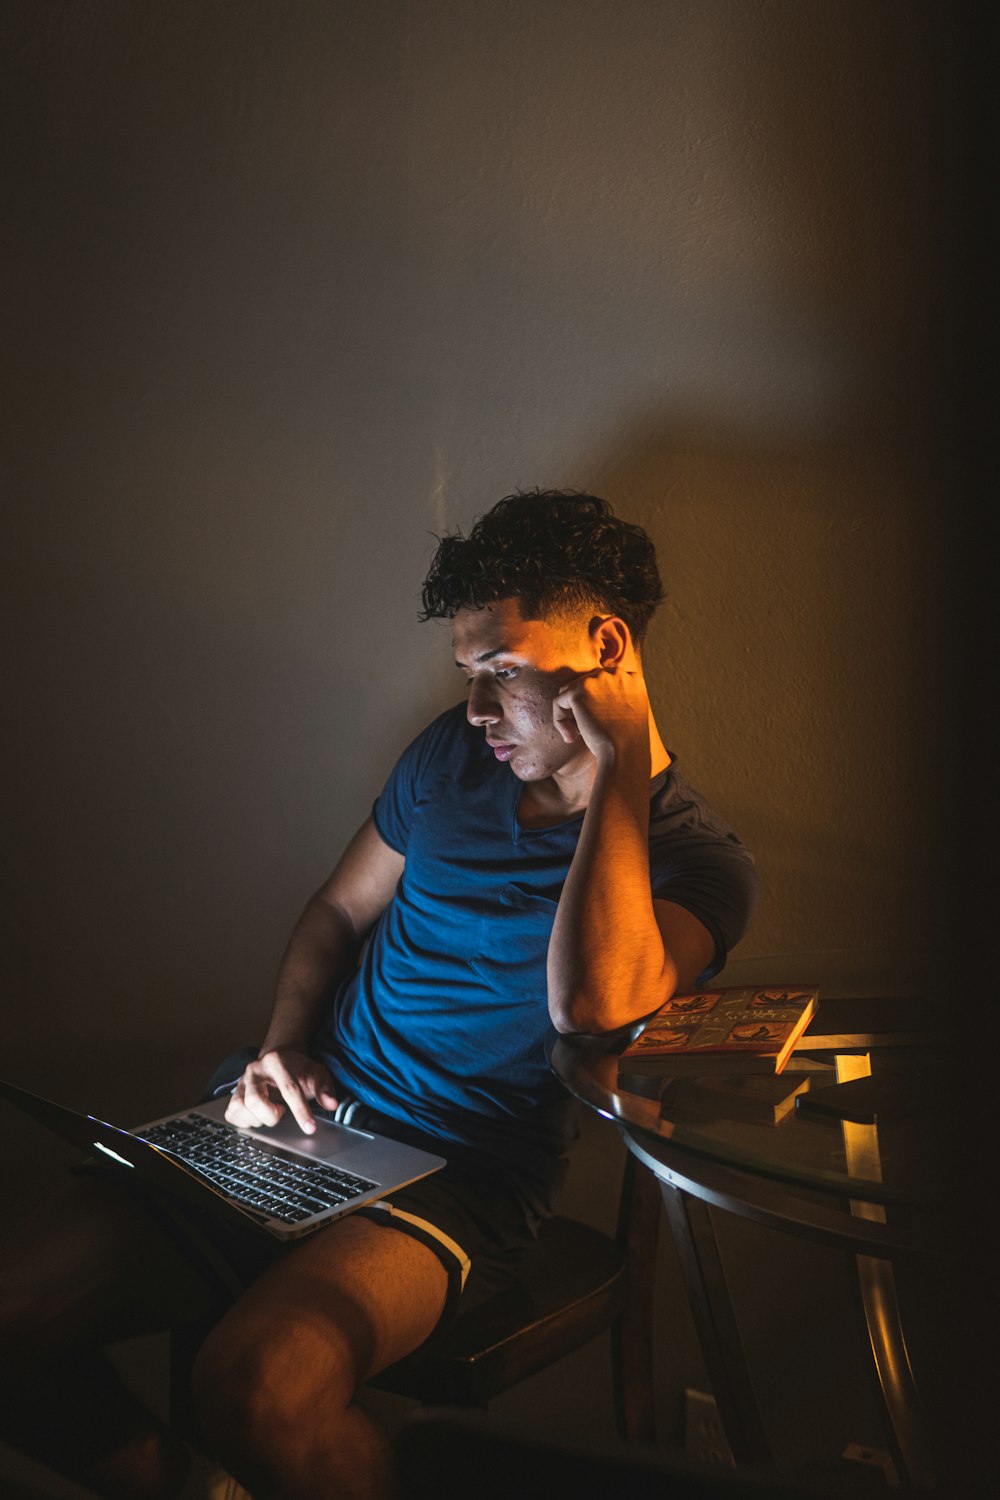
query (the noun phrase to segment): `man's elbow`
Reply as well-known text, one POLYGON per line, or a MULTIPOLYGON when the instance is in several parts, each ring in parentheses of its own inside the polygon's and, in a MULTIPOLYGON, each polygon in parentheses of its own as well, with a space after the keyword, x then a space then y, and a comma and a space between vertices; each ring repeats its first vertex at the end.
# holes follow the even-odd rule
POLYGON ((560 1035, 600 1035, 617 1031, 643 1013, 632 1006, 624 1006, 611 1003, 606 998, 580 993, 549 1000, 549 1015, 554 1028, 560 1035))
POLYGON ((560 1035, 593 1034, 591 1025, 587 1024, 588 1013, 581 1007, 575 1005, 569 1000, 554 1004, 550 999, 549 1008, 550 1019, 554 1028, 560 1035))
POLYGON ((601 987, 585 983, 557 988, 550 985, 548 1003, 550 1018, 555 1030, 562 1035, 580 1034, 597 1035, 615 1032, 653 1015, 677 989, 677 975, 674 966, 670 965, 652 974, 633 974, 601 987))

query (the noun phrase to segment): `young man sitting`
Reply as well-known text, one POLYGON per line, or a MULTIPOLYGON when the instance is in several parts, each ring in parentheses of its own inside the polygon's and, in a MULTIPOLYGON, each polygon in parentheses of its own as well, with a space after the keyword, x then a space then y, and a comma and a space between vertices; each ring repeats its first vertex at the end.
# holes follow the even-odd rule
POLYGON ((563 1178, 574 1110, 546 1062, 556 1032, 612 1032, 653 1012, 668 996, 717 974, 747 924, 755 890, 751 856, 679 772, 658 731, 644 684, 640 645, 662 591, 651 540, 594 496, 537 491, 500 500, 468 533, 442 539, 423 589, 424 616, 448 619, 467 701, 439 716, 404 752, 370 813, 296 925, 281 967, 273 1015, 258 1056, 238 1080, 226 1114, 235 1125, 267 1129, 289 1110, 304 1132, 313 1132, 315 1107, 437 1151, 448 1166, 392 1196, 393 1213, 363 1208, 291 1248, 261 1250, 207 1221, 200 1225, 91 1175, 73 1181, 73 1201, 19 1234, 4 1294, 8 1437, 111 1497, 177 1495, 187 1483, 188 1453, 126 1394, 97 1348, 108 1340, 210 1315, 217 1319, 195 1362, 193 1389, 200 1424, 215 1455, 257 1500, 387 1496, 392 1488, 390 1445, 355 1400, 359 1385, 424 1342, 460 1307, 490 1294, 512 1276, 563 1178))

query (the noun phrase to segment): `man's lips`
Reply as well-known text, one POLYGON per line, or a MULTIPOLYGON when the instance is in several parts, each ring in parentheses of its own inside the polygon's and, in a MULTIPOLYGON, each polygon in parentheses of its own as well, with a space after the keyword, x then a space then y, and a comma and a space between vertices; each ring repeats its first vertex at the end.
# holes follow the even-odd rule
POLYGON ((507 761, 517 748, 516 744, 503 742, 497 742, 487 738, 487 744, 493 751, 497 759, 501 761, 507 761))

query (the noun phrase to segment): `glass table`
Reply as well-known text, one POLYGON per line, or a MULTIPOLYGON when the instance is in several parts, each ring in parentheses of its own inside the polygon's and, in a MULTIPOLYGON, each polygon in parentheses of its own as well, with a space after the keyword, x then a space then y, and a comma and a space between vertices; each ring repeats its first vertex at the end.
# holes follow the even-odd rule
POLYGON ((639 1028, 609 1038, 559 1037, 551 1064, 566 1087, 586 1105, 617 1124, 630 1151, 657 1176, 679 1258, 710 1380, 736 1462, 771 1462, 771 1450, 758 1409, 710 1213, 720 1209, 839 1248, 851 1256, 886 1414, 886 1437, 896 1480, 907 1488, 931 1489, 934 1478, 900 1317, 892 1264, 904 1257, 937 1260, 946 1254, 946 1188, 953 1081, 948 1049, 935 1034, 934 1018, 915 1001, 825 999, 783 1071, 778 1089, 788 1095, 777 1107, 764 1096, 758 1072, 733 1082, 717 1068, 694 1077, 694 1064, 645 1060, 641 1069, 619 1055, 639 1028))

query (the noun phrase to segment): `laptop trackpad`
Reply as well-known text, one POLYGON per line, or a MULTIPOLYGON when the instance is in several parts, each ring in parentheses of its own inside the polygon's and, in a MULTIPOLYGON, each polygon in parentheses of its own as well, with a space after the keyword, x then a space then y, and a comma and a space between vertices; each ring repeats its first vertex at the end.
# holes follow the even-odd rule
MULTIPOLYGON (((275 1127, 240 1128, 240 1132, 266 1148, 269 1144, 319 1160, 333 1160, 349 1168, 351 1157, 369 1153, 374 1137, 355 1128, 333 1123, 317 1115, 317 1131, 311 1136, 302 1131, 290 1113, 286 1113, 275 1127)), ((198 1108, 195 1112, 214 1120, 224 1120, 227 1099, 219 1099, 198 1108)))

